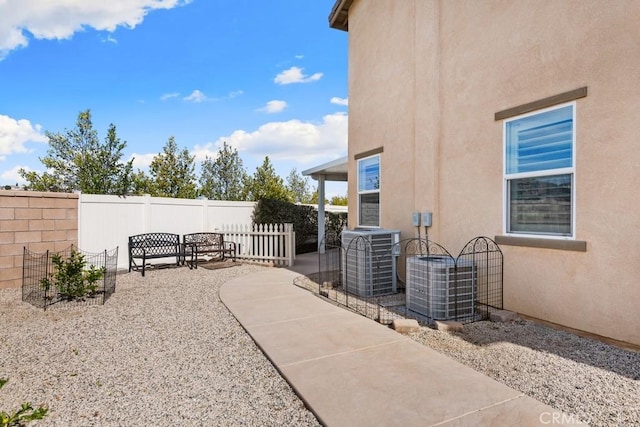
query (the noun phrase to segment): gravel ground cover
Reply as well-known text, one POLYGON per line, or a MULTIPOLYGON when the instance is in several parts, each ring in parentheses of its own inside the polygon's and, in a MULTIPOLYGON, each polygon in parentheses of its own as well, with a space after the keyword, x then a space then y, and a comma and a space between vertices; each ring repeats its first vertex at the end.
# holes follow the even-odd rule
POLYGON ((262 266, 242 265, 237 267, 215 270, 178 268, 148 271, 143 279, 139 273, 118 274, 116 292, 104 306, 51 308, 46 311, 21 302, 19 289, 0 290, 0 377, 8 377, 9 381, 0 391, 0 410, 15 410, 25 401, 49 406, 49 414, 41 421, 33 421, 29 426, 154 426, 170 425, 191 426, 318 426, 318 422, 218 298, 219 287, 236 276, 264 270, 262 266))
MULTIPOLYGON (((0 410, 16 409, 23 401, 46 405, 51 409, 45 420, 28 425, 78 426, 215 425, 273 426, 290 425, 303 426, 319 424, 219 300, 218 292, 221 285, 234 277, 260 271, 261 266, 242 265, 237 267, 214 270, 184 268, 149 271, 144 279, 137 273, 119 274, 116 292, 105 306, 54 308, 44 311, 20 302, 20 289, 0 290, 0 377, 9 377, 10 381, 0 392, 0 410)), ((460 333, 443 332, 424 327, 411 338, 507 385, 572 416, 568 422, 579 420, 594 426, 640 426, 640 352, 620 348, 525 320, 509 323, 478 322, 466 325, 460 333)))
POLYGON ((613 346, 594 339, 582 337, 527 320, 520 320, 508 323, 496 323, 485 321, 464 325, 463 332, 445 332, 422 327, 420 332, 412 335, 413 339, 430 347, 506 385, 568 414, 573 417, 567 419, 568 423, 579 420, 594 426, 640 426, 640 353, 613 346))

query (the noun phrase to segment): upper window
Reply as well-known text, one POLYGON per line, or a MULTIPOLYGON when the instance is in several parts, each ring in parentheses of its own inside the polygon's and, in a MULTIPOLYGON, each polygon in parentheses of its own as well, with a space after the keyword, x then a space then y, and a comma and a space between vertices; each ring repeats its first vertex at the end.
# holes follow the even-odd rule
POLYGON ((378 227, 380 223, 380 155, 372 156, 357 160, 358 174, 358 225, 364 227, 378 227))
POLYGON ((534 113, 513 118, 504 122, 505 148, 505 166, 506 232, 513 234, 530 234, 540 236, 574 237, 574 157, 575 145, 574 116, 575 104, 571 103, 534 113))

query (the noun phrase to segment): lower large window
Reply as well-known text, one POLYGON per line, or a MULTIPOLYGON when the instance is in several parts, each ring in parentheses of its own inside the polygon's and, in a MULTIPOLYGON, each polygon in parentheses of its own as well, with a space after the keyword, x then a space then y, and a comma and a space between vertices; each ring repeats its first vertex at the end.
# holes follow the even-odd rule
POLYGON ((509 232, 516 233, 551 234, 551 235, 572 236, 572 174, 567 174, 550 176, 515 179, 508 181, 509 190, 509 232))
POLYGON ((505 154, 506 232, 514 234, 528 234, 567 237, 573 237, 574 231, 574 152, 575 146, 574 123, 574 103, 518 117, 505 121, 505 154))
POLYGON ((373 156, 359 159, 357 164, 358 170, 358 225, 364 227, 378 227, 380 223, 380 155, 373 156))

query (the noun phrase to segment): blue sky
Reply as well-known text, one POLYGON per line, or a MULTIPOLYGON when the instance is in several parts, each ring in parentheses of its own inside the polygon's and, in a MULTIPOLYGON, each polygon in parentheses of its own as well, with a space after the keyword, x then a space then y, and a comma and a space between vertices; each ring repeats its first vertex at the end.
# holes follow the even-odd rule
MULTIPOLYGON (((127 142, 125 161, 134 156, 134 167, 146 171, 152 159, 173 135, 180 149, 187 148, 196 158, 196 170, 205 156, 213 157, 224 140, 237 149, 249 174, 268 156, 283 179, 295 167, 299 172, 347 154, 347 33, 329 28, 328 17, 335 0, 47 0, 0 0, 0 181, 0 185, 23 183, 16 170, 22 168, 43 172, 39 158, 45 156, 48 146, 44 131, 59 132, 74 128, 79 111, 91 109, 94 127, 103 140, 109 123, 116 125, 118 137, 127 142)), ((334 183, 327 186, 327 196, 346 194, 346 183, 334 183)))

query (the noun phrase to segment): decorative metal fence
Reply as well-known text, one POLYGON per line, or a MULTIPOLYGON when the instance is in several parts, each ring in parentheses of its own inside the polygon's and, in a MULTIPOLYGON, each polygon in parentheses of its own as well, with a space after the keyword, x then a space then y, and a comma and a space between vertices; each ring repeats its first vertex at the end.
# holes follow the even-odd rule
POLYGON ((397 318, 413 318, 424 324, 432 324, 436 321, 449 320, 468 323, 489 318, 490 313, 503 308, 503 255, 497 244, 487 237, 477 237, 467 243, 457 257, 453 257, 445 248, 435 242, 419 238, 400 241, 382 253, 371 246, 368 240, 359 238, 350 241, 346 248, 335 237, 329 236, 324 243, 325 252, 319 251, 319 274, 310 277, 298 279, 297 284, 337 303, 384 324, 388 324, 397 318), (394 263, 389 267, 389 258, 394 263))
POLYGON ((115 291, 117 270, 118 248, 98 253, 92 253, 80 250, 72 245, 64 251, 58 252, 47 251, 43 253, 30 252, 25 246, 23 256, 22 295, 22 300, 44 309, 53 305, 103 305, 115 291))
POLYGON ((264 224, 242 225, 224 225, 221 231, 224 235, 224 241, 235 242, 237 247, 237 258, 244 259, 256 262, 273 264, 279 266, 293 266, 295 258, 295 233, 293 230, 293 224, 287 223, 282 224, 264 224))

